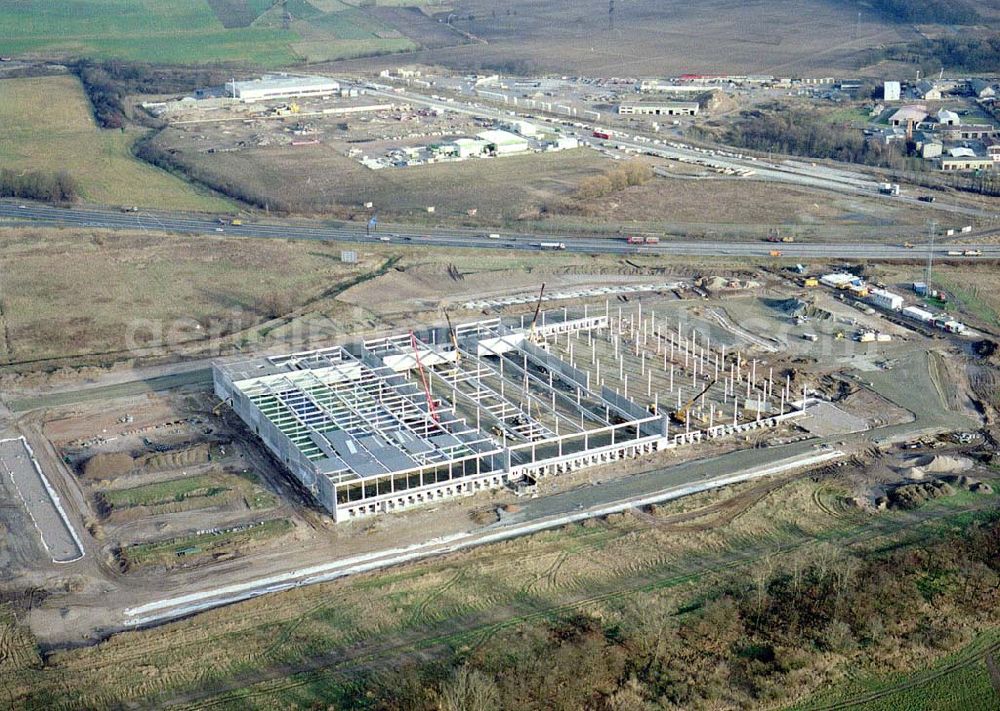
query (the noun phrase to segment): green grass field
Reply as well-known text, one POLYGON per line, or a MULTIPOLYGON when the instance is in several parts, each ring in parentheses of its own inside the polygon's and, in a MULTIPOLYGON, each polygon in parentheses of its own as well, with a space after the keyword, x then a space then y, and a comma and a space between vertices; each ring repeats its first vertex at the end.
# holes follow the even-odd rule
POLYGON ((344 2, 288 0, 282 8, 275 8, 270 0, 218 0, 211 4, 206 0, 94 0, 57 3, 44 0, 22 0, 15 3, 0 3, 0 54, 20 56, 97 57, 168 63, 237 62, 268 67, 284 66, 310 60, 395 52, 417 47, 412 41, 392 36, 393 30, 354 6, 344 2), (293 20, 287 27, 282 13, 289 12, 293 20))
POLYGON ((68 172, 77 180, 86 201, 114 205, 154 206, 158 208, 204 211, 220 211, 232 209, 231 202, 200 191, 180 178, 135 159, 129 149, 140 133, 100 130, 94 122, 87 99, 78 80, 71 76, 0 80, 0 164, 9 168, 68 172))
POLYGON ((215 533, 203 533, 154 542, 131 545, 123 547, 121 555, 128 569, 151 565, 163 565, 169 568, 177 565, 182 562, 190 562, 206 557, 235 552, 241 548, 260 544, 292 531, 293 525, 290 520, 281 518, 263 521, 246 528, 215 533))
POLYGON ((144 507, 152 514, 185 510, 221 505, 242 497, 250 509, 259 510, 273 508, 277 503, 276 497, 260 488, 248 479, 226 474, 213 473, 173 479, 125 489, 109 489, 101 491, 99 495, 111 513, 131 508, 144 507))
POLYGON ((984 655, 990 649, 997 655, 996 647, 1000 640, 1000 631, 992 630, 980 635, 969 645, 939 660, 927 668, 914 673, 885 676, 870 676, 853 679, 834 691, 818 695, 808 703, 793 707, 800 711, 846 703, 861 711, 896 711, 900 710, 947 711, 958 709, 965 711, 990 711, 1000 706, 1000 694, 992 686, 984 655))

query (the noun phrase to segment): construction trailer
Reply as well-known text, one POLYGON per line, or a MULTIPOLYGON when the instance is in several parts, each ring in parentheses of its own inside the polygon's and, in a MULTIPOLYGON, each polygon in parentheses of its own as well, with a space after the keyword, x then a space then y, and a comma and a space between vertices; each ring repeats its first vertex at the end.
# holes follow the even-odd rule
MULTIPOLYGON (((586 467, 647 454, 713 437, 774 425, 798 414, 787 391, 781 390, 781 408, 761 403, 776 401, 773 384, 755 384, 756 410, 749 422, 736 414, 735 384, 726 385, 734 414, 731 421, 713 417, 706 423, 692 415, 684 429, 672 432, 667 409, 630 395, 624 355, 617 350, 623 322, 606 308, 596 315, 586 310, 579 316, 542 314, 541 323, 505 325, 499 318, 370 339, 366 341, 279 356, 217 361, 213 366, 215 394, 230 406, 293 476, 338 522, 389 512, 586 467), (605 364, 603 379, 596 351, 579 367, 573 364, 573 339, 614 349, 617 365, 605 364), (570 358, 554 346, 562 339, 570 344, 570 358), (610 385, 614 370, 626 380, 610 385)), ((695 349, 690 357, 694 381, 700 384, 695 349)), ((747 402, 752 401, 747 362, 747 402)), ((670 364, 670 387, 673 392, 674 366, 670 364)), ((665 380, 667 356, 659 378, 665 380)), ((711 359, 703 346, 699 357, 711 359)), ((733 369, 722 360, 723 373, 733 369)), ((706 380, 704 362, 700 378, 706 380)))

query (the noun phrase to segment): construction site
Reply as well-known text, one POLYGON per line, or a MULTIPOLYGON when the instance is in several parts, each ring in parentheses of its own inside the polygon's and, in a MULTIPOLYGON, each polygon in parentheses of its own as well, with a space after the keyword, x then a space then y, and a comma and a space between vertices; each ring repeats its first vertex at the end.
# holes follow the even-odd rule
POLYGON ((581 311, 541 312, 541 293, 532 318, 511 322, 496 318, 416 331, 306 352, 214 364, 215 395, 232 407, 300 483, 338 522, 362 516, 402 510, 419 504, 503 486, 529 491, 540 478, 760 428, 772 428, 801 414, 805 395, 795 398, 788 381, 775 382, 774 373, 733 346, 651 310, 584 307, 581 311))

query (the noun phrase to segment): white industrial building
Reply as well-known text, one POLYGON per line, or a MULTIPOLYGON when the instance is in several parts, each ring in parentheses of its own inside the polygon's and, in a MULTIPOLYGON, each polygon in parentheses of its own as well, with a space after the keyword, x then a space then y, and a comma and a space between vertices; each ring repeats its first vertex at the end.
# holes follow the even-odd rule
POLYGON ((883 98, 885 102, 894 101, 899 101, 901 97, 901 85, 899 81, 885 81, 883 89, 883 98))
POLYGON ((924 323, 928 323, 933 320, 934 317, 932 313, 914 306, 909 306, 902 309, 902 314, 917 321, 924 323))
POLYGON ((869 292, 868 298, 870 302, 879 307, 889 310, 897 311, 903 309, 904 300, 902 296, 896 294, 880 288, 872 288, 869 292))
POLYGON ((940 125, 953 126, 957 126, 961 124, 960 116, 956 112, 943 108, 942 108, 937 113, 935 117, 940 125))
POLYGON ((712 87, 701 84, 665 84, 655 81, 641 81, 638 87, 639 92, 644 93, 686 93, 690 94, 695 93, 703 93, 711 90, 712 87))
POLYGON ((227 89, 232 97, 248 103, 267 100, 287 98, 329 96, 339 92, 340 84, 336 81, 322 76, 299 76, 282 73, 280 74, 267 74, 260 78, 246 81, 233 81, 227 84, 227 89))
POLYGON ((507 131, 499 130, 488 130, 477 134, 477 137, 483 140, 487 145, 487 150, 497 155, 506 155, 519 153, 527 151, 529 147, 528 141, 523 137, 507 131))
POLYGON ((668 116, 694 116, 698 114, 700 105, 696 102, 667 102, 669 103, 647 104, 622 104, 618 106, 617 113, 620 115, 645 115, 668 116))
POLYGON ((521 120, 510 121, 507 127, 511 131, 525 137, 535 137, 538 133, 538 128, 533 124, 529 122, 521 120))
POLYGON ((555 140, 554 145, 555 149, 560 150, 574 149, 579 147, 579 141, 577 138, 570 136, 560 136, 555 140))
POLYGON ((454 141, 454 145, 456 149, 456 155, 462 159, 474 156, 482 155, 486 151, 487 143, 483 140, 468 138, 459 138, 454 141))

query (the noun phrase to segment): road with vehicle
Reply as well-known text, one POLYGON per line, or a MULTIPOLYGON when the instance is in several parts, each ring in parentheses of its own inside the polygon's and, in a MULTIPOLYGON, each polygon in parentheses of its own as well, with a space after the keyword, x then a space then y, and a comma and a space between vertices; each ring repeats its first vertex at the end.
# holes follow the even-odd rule
MULTIPOLYGON (((218 219, 207 216, 146 212, 131 213, 95 208, 66 208, 32 204, 0 202, 0 224, 30 223, 56 226, 169 232, 173 233, 214 235, 220 233, 234 237, 261 239, 298 239, 360 244, 389 242, 417 246, 465 249, 498 249, 542 251, 545 243, 563 244, 566 252, 604 254, 720 257, 770 257, 776 246, 765 242, 741 242, 717 240, 662 240, 658 245, 628 245, 623 238, 583 236, 569 236, 560 233, 502 234, 499 240, 491 239, 481 231, 457 228, 392 227, 369 235, 363 225, 347 223, 326 224, 297 221, 257 221, 235 225, 220 226, 218 219)), ((911 259, 928 255, 926 246, 918 244, 911 248, 901 244, 796 242, 780 246, 781 257, 792 259, 911 259)), ((961 259, 984 260, 1000 258, 1000 244, 962 244, 962 249, 981 252, 961 259)), ((933 247, 935 258, 947 258, 956 246, 944 244, 933 247)))

